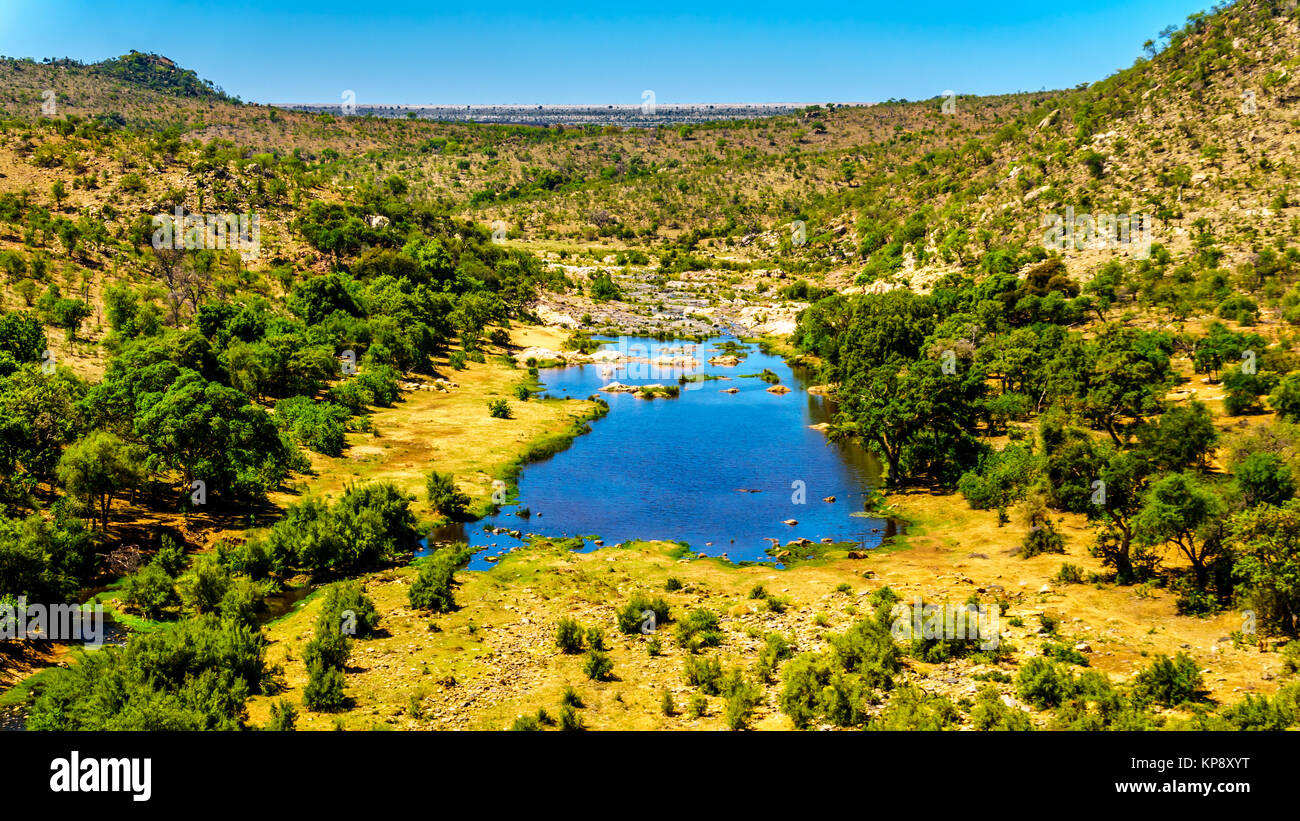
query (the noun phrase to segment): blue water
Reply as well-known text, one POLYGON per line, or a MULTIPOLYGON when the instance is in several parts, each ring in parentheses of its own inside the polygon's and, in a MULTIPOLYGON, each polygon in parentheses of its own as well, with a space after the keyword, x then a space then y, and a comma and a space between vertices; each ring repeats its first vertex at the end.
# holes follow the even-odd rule
MULTIPOLYGON (((680 374, 712 374, 731 378, 684 384, 678 398, 643 399, 626 393, 602 393, 611 411, 562 453, 524 468, 518 480, 518 506, 530 509, 532 518, 516 517, 514 504, 481 521, 441 528, 432 537, 436 542, 463 541, 481 549, 470 562, 471 569, 490 569, 488 558, 526 544, 526 534, 585 538, 589 549, 636 539, 686 541, 694 551, 738 561, 773 561, 765 552, 774 537, 783 545, 794 539, 853 541, 868 549, 878 545, 888 526, 883 519, 849 515, 863 509, 863 498, 880 477, 879 463, 854 443, 831 443, 811 425, 829 420, 833 411, 826 399, 805 393, 803 377, 777 356, 764 355, 754 344, 737 367, 707 364, 726 336, 696 346, 699 367, 689 370, 635 363, 625 366, 591 364, 542 370, 540 377, 551 397, 587 398, 613 380, 629 385, 676 384, 680 374), (792 392, 777 396, 759 377, 739 378, 767 368, 792 392), (521 531, 521 538, 490 532, 494 527, 521 531)), ((651 353, 682 348, 682 343, 626 338, 604 347, 651 353)))

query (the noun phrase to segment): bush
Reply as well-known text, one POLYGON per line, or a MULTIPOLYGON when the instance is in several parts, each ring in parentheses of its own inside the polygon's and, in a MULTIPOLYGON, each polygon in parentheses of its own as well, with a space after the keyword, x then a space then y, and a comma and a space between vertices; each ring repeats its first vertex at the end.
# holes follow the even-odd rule
POLYGON ((688 704, 688 711, 691 717, 697 719, 707 715, 708 700, 702 693, 694 693, 688 704))
POLYGON ((644 632, 653 632, 659 625, 669 622, 669 606, 660 596, 653 599, 638 593, 623 607, 616 614, 618 629, 625 634, 634 634, 642 632, 643 625, 648 626, 649 630, 644 632))
POLYGON ((286 699, 280 699, 271 703, 270 714, 270 719, 264 729, 270 731, 293 731, 296 727, 298 712, 291 702, 286 699))
POLYGON ((318 622, 313 638, 303 647, 303 661, 309 669, 316 667, 344 669, 351 652, 351 640, 332 622, 318 622))
POLYGON ((421 563, 416 579, 412 583, 408 595, 411 606, 416 609, 440 613, 449 612, 455 608, 453 593, 455 569, 465 561, 465 550, 454 548, 443 548, 421 563))
POLYGON ((583 670, 589 679, 596 681, 602 681, 609 678, 613 670, 613 661, 607 653, 593 648, 589 649, 584 661, 583 670))
POLYGON ((451 473, 440 473, 435 470, 430 472, 426 485, 428 501, 431 507, 449 519, 454 520, 462 519, 470 503, 469 496, 456 488, 454 477, 451 473))
POLYGON ((494 399, 487 402, 489 413, 492 418, 507 419, 511 419, 511 412, 505 399, 494 399))
POLYGON ((576 654, 582 652, 584 644, 584 630, 576 620, 562 618, 557 622, 556 645, 564 654, 576 654))
POLYGON ((28 715, 27 728, 33 730, 171 730, 233 730, 243 728, 248 695, 260 692, 267 673, 265 662, 266 641, 259 631, 210 616, 179 621, 172 629, 131 635, 125 647, 107 646, 83 657, 77 665, 51 671, 28 715))
POLYGON ((331 712, 343 709, 349 704, 344 691, 345 680, 342 672, 339 668, 317 666, 309 668, 309 680, 303 692, 302 703, 305 708, 314 712, 331 712))
POLYGON ((1018 673, 1016 681, 1017 694, 1024 701, 1040 709, 1059 706, 1071 693, 1073 681, 1070 673, 1048 659, 1037 657, 1028 660, 1018 673))
POLYGON ((977 693, 975 702, 970 712, 970 716, 973 729, 983 731, 995 730, 1008 731, 1029 731, 1035 729, 1028 714, 1004 703, 996 688, 988 684, 977 693))
POLYGON ((726 702, 725 719, 727 727, 732 730, 741 730, 747 728, 754 710, 762 699, 762 691, 754 684, 745 679, 740 670, 732 670, 724 682, 724 690, 726 702))
POLYGON ((542 731, 543 729, 541 724, 537 717, 533 715, 523 715, 516 718, 509 728, 510 731, 542 731))
POLYGON ((562 692, 561 701, 562 705, 569 706, 579 709, 584 708, 584 703, 579 693, 571 686, 566 686, 562 692))
POLYGON ((160 547, 153 559, 153 563, 157 563, 169 576, 176 577, 185 566, 186 561, 183 549, 171 535, 162 534, 160 547))
POLYGON ((878 717, 868 723, 868 729, 888 731, 934 731, 951 729, 958 723, 959 715, 955 706, 946 698, 941 695, 929 693, 913 685, 905 685, 898 690, 878 717))
POLYGON ((356 581, 338 582, 328 588, 321 612, 318 618, 318 625, 327 623, 338 626, 341 630, 346 625, 354 631, 347 634, 362 637, 373 635, 379 624, 379 615, 372 599, 365 594, 360 582, 356 581))
POLYGON ((764 639, 764 645, 759 651, 755 666, 755 672, 763 682, 769 682, 773 679, 780 663, 794 655, 791 646, 784 636, 776 633, 768 633, 764 639))
POLYGON ((1172 660, 1164 655, 1158 656, 1149 667, 1138 673, 1134 680, 1134 696, 1144 703, 1154 703, 1167 707, 1172 707, 1201 698, 1204 692, 1203 681, 1198 664, 1186 653, 1180 652, 1172 660))
POLYGON ((124 602, 135 608, 147 619, 158 619, 169 609, 179 604, 179 598, 175 589, 174 581, 157 561, 150 563, 142 570, 127 577, 124 589, 124 602))
POLYGON ((705 608, 697 608, 689 613, 677 626, 675 634, 678 645, 693 652, 705 647, 719 646, 723 640, 723 635, 720 629, 720 619, 717 613, 705 608))
POLYGON ((293 396, 278 401, 275 406, 275 415, 278 426, 291 432, 294 437, 306 447, 321 454, 338 457, 342 454, 346 444, 345 438, 346 422, 350 414, 347 408, 329 401, 319 402, 308 396, 293 396))
POLYGON ((577 712, 574 706, 566 704, 561 707, 559 715, 559 726, 562 731, 581 731, 586 729, 583 721, 577 712))
POLYGON ((232 581, 229 571, 218 562, 216 557, 211 554, 197 557, 188 571, 177 580, 177 588, 184 605, 200 614, 216 612, 232 581))
POLYGON ((693 656, 689 656, 685 659, 683 674, 687 684, 698 689, 706 695, 719 695, 721 691, 721 682, 723 673, 721 663, 716 657, 700 658, 693 656))
POLYGON ((1053 578, 1053 581, 1059 584, 1079 584, 1083 582, 1083 572, 1082 567, 1067 562, 1062 564, 1059 570, 1053 578))

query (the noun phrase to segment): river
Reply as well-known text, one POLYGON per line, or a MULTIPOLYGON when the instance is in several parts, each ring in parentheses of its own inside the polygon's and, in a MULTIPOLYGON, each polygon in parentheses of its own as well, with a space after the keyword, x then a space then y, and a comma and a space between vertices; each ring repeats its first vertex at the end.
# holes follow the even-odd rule
MULTIPOLYGON (((434 543, 461 540, 481 549, 470 562, 470 569, 491 568, 489 559, 524 545, 527 534, 585 538, 587 550, 635 539, 684 541, 695 551, 736 561, 773 561, 765 551, 776 538, 783 545, 793 539, 852 541, 868 549, 878 545, 891 526, 885 520, 862 516, 864 497, 880 482, 880 462, 854 442, 831 443, 814 425, 829 421, 834 409, 826 398, 806 393, 807 374, 751 344, 743 346, 749 353, 737 366, 708 364, 720 345, 743 342, 720 336, 697 346, 698 367, 660 367, 645 363, 572 365, 540 371, 546 395, 585 399, 613 380, 628 385, 677 384, 680 375, 725 377, 686 383, 677 398, 644 399, 629 393, 603 393, 611 410, 567 449, 546 460, 526 466, 518 479, 518 505, 531 511, 531 518, 518 518, 514 504, 483 520, 441 528, 433 534, 434 543), (754 375, 769 370, 791 391, 783 395, 769 392, 769 383, 754 375), (492 530, 520 531, 520 539, 492 530)), ((624 337, 603 347, 650 355, 679 354, 683 343, 624 337)))

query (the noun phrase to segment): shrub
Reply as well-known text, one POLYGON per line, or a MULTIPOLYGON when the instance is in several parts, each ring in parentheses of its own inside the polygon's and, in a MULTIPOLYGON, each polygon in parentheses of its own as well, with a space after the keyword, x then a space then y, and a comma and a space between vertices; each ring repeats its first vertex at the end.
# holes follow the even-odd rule
POLYGON ((763 682, 769 682, 773 679, 780 663, 793 655, 793 651, 788 641, 782 635, 775 633, 768 633, 764 639, 764 645, 759 651, 755 666, 755 672, 763 682))
POLYGON ((303 661, 310 671, 313 667, 344 669, 351 652, 351 641, 339 628, 339 626, 331 622, 321 622, 317 624, 314 636, 303 648, 303 661))
POLYGON ((466 510, 471 502, 469 496, 456 488, 454 477, 451 473, 443 473, 433 470, 428 476, 426 486, 428 501, 431 507, 449 519, 456 520, 463 518, 466 510))
POLYGON ((510 731, 542 731, 542 726, 536 716, 530 715, 522 715, 515 719, 509 728, 510 731))
POLYGON ((561 731, 578 731, 585 730, 585 724, 573 706, 566 704, 561 707, 559 715, 559 723, 561 731))
POLYGON ((265 662, 266 641, 260 631, 221 620, 211 615, 181 621, 169 629, 131 635, 125 647, 107 646, 67 668, 52 670, 29 712, 27 726, 33 730, 231 730, 243 728, 247 696, 260 692, 267 673, 265 662))
POLYGON ((959 715, 955 706, 946 698, 941 695, 928 693, 912 684, 899 688, 879 716, 868 724, 868 729, 890 731, 933 731, 950 729, 958 723, 959 715))
POLYGON ((973 729, 983 731, 993 730, 1012 731, 1027 731, 1035 729, 1028 714, 1004 703, 996 688, 987 684, 977 693, 975 702, 970 712, 970 716, 973 729))
POLYGON ((338 668, 316 666, 309 668, 309 680, 303 692, 302 703, 305 708, 314 712, 332 712, 345 708, 348 702, 344 689, 345 680, 342 671, 338 668))
POLYGON ((178 592, 184 605, 199 614, 215 612, 231 584, 230 572, 218 562, 215 555, 198 556, 191 567, 177 582, 178 592))
POLYGON ((492 418, 505 419, 511 418, 511 412, 505 399, 494 399, 487 402, 489 413, 492 418))
POLYGON ((565 654, 576 654, 582 652, 584 643, 584 632, 581 626, 575 619, 562 618, 557 622, 556 639, 556 646, 565 654))
POLYGON ((1172 707, 1201 698, 1204 691, 1203 682, 1199 667, 1187 653, 1180 652, 1173 659, 1161 654, 1145 669, 1137 674, 1134 680, 1134 694, 1142 702, 1159 704, 1166 707, 1172 707))
POLYGON ((762 699, 762 691, 754 684, 745 679, 740 670, 732 670, 724 681, 723 686, 726 701, 725 720, 729 729, 737 730, 746 729, 754 710, 762 699))
POLYGON ((693 652, 702 648, 718 646, 723 642, 723 635, 720 629, 720 619, 717 613, 705 608, 697 608, 689 613, 686 618, 678 623, 675 634, 678 645, 693 652))
POLYGON ((683 670, 684 678, 688 685, 698 688, 701 692, 707 695, 719 695, 721 691, 722 668, 721 663, 716 657, 700 658, 693 656, 688 656, 685 661, 683 670))
POLYGON ((124 589, 124 601, 139 610, 146 619, 158 619, 169 609, 180 603, 175 588, 174 581, 157 562, 151 562, 142 570, 128 577, 124 589))
POLYGON ((414 609, 443 613, 451 611, 455 606, 453 594, 455 569, 466 559, 464 549, 443 548, 421 563, 418 573, 409 590, 409 602, 414 609))
POLYGON ((590 679, 596 681, 602 681, 609 678, 613 670, 613 661, 607 653, 593 648, 589 649, 585 658, 583 668, 584 673, 590 679))
POLYGON ((692 718, 700 718, 707 715, 708 700, 702 693, 694 693, 688 703, 688 712, 692 718))
POLYGON ((561 701, 563 705, 569 706, 580 709, 584 707, 584 703, 579 693, 571 686, 566 686, 562 692, 561 701))
POLYGON ((638 593, 623 607, 617 613, 617 622, 619 630, 625 634, 635 634, 643 631, 643 625, 648 626, 650 631, 657 629, 658 625, 669 622, 669 606, 660 596, 653 599, 638 593))
POLYGON ((1079 584, 1083 582, 1084 574, 1081 567, 1067 562, 1062 564, 1059 570, 1053 578, 1053 581, 1060 584, 1079 584))
POLYGON ((278 426, 291 432, 294 437, 306 447, 316 452, 330 456, 341 456, 345 447, 345 425, 350 414, 347 408, 329 401, 319 402, 310 397, 301 395, 278 400, 274 408, 278 426))
POLYGON ((270 719, 265 729, 269 731, 290 731, 295 730, 298 712, 291 702, 286 699, 280 699, 271 703, 270 714, 270 719))
POLYGON ((379 615, 372 599, 366 595, 359 581, 337 582, 328 588, 321 612, 318 618, 318 625, 325 623, 350 627, 354 631, 350 635, 365 637, 373 634, 379 625, 379 615))
POLYGON ((1028 660, 1018 673, 1016 681, 1017 694, 1024 701, 1040 709, 1058 706, 1071 694, 1073 681, 1071 675, 1056 663, 1044 658, 1036 657, 1028 660))

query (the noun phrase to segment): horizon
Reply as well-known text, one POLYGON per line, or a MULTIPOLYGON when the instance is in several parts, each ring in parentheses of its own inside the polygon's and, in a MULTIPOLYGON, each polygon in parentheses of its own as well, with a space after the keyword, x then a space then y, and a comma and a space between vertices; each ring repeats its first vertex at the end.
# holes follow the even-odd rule
POLYGON ((1203 0, 1158 0, 1136 9, 1121 0, 1100 0, 1081 10, 1016 0, 989 8, 943 0, 923 6, 871 2, 847 11, 825 2, 794 9, 774 3, 720 2, 704 13, 685 3, 673 3, 645 12, 505 2, 482 15, 400 1, 376 11, 333 2, 310 4, 295 0, 267 10, 245 0, 229 3, 198 38, 184 22, 213 17, 210 5, 182 1, 168 8, 180 25, 139 27, 155 9, 139 0, 128 0, 118 14, 105 20, 87 0, 54 0, 47 4, 0 3, 0 53, 39 60, 68 58, 90 63, 137 51, 163 55, 245 102, 274 105, 329 105, 350 89, 361 106, 533 106, 640 105, 643 90, 654 90, 659 105, 776 104, 784 100, 925 100, 948 92, 983 96, 1065 89, 1094 82, 1132 65, 1160 30, 1208 7, 1203 0))

